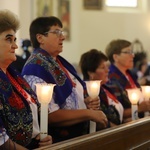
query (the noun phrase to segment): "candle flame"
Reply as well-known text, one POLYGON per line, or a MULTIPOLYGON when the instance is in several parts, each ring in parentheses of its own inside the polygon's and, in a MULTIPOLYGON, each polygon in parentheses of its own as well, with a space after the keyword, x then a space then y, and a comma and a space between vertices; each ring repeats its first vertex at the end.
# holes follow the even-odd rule
POLYGON ((87 89, 88 93, 90 97, 94 98, 99 95, 100 88, 100 84, 101 80, 96 80, 92 81, 86 81, 87 89))
POLYGON ((38 99, 40 103, 47 103, 48 104, 51 100, 53 92, 53 87, 54 89, 55 84, 36 84, 36 91, 38 99))
POLYGON ((127 89, 128 95, 130 101, 133 105, 137 104, 137 103, 141 97, 141 94, 140 89, 136 88, 134 89, 127 89))
POLYGON ((141 86, 142 90, 142 94, 143 94, 145 100, 149 100, 150 98, 150 86, 141 86))

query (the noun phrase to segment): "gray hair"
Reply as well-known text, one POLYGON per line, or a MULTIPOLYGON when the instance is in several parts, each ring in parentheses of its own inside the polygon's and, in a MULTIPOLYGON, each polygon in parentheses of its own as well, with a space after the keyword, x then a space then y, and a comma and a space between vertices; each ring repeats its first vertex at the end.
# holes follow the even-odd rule
POLYGON ((0 33, 1 33, 10 29, 14 30, 15 32, 19 29, 20 25, 19 19, 18 19, 17 15, 10 11, 5 9, 6 10, 0 10, 0 33))

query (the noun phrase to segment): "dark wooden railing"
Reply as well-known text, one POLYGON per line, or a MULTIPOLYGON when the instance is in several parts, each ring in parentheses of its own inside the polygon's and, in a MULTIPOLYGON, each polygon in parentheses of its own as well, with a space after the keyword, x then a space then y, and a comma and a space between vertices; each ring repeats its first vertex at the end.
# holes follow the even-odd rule
POLYGON ((46 147, 37 149, 38 150, 150 150, 150 117, 146 117, 146 118, 141 119, 128 123, 114 127, 110 129, 106 129, 98 132, 82 136, 80 136, 80 137, 68 140, 47 146, 46 147))

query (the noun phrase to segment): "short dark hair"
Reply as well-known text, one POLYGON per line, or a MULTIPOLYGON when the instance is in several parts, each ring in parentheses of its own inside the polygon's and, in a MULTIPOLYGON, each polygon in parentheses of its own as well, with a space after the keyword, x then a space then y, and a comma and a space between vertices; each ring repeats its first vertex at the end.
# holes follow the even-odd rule
POLYGON ((91 50, 82 54, 80 60, 79 65, 80 65, 83 76, 84 81, 85 80, 89 80, 89 76, 88 72, 95 72, 96 70, 99 66, 102 61, 106 61, 108 60, 105 54, 104 54, 100 51, 99 51, 96 49, 91 49, 91 50))
POLYGON ((30 37, 30 38, 32 45, 34 48, 38 48, 40 44, 39 43, 36 38, 36 36, 39 32, 39 34, 44 34, 44 33, 49 31, 50 29, 50 27, 58 25, 59 26, 62 28, 63 27, 62 22, 59 20, 60 19, 54 16, 50 16, 48 17, 39 17, 32 21, 32 22, 29 29, 30 37))
POLYGON ((126 40, 120 39, 116 39, 118 40, 114 40, 110 42, 107 46, 105 51, 108 58, 111 63, 114 63, 113 54, 120 54, 122 49, 127 47, 131 45, 131 42, 130 42, 126 40))

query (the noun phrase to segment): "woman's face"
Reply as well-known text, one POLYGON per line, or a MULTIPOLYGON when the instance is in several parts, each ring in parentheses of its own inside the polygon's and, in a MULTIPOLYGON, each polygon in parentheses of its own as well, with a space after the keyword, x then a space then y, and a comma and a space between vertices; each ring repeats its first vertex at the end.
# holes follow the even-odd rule
POLYGON ((10 30, 5 31, 0 34, 0 65, 1 67, 10 65, 12 62, 16 60, 15 49, 19 48, 18 47, 16 44, 16 38, 15 33, 12 29, 10 30))
POLYGON ((134 54, 131 48, 131 46, 127 47, 122 49, 120 54, 118 55, 117 56, 115 60, 115 63, 122 68, 124 68, 124 70, 130 69, 133 68, 134 63, 133 59, 134 61, 134 54))
POLYGON ((90 76, 92 80, 102 80, 101 84, 103 84, 107 82, 108 80, 108 70, 109 72, 108 66, 108 62, 104 60, 104 61, 101 62, 96 70, 96 71, 91 73, 90 76))
POLYGON ((46 36, 42 35, 39 36, 41 36, 40 39, 41 40, 38 40, 40 44, 40 47, 48 52, 52 57, 56 57, 58 54, 62 52, 63 48, 63 41, 65 40, 65 36, 63 35, 61 31, 63 31, 61 30, 63 29, 58 26, 52 26, 49 31, 47 35, 46 36), (57 34, 58 31, 61 34, 57 34))

